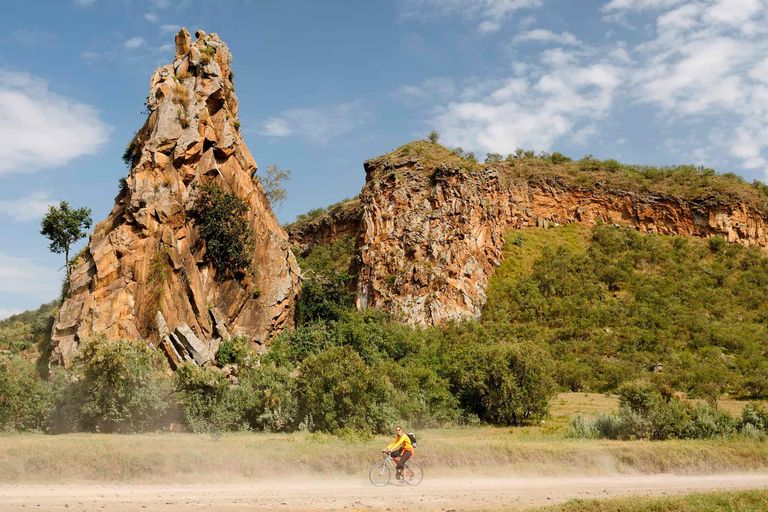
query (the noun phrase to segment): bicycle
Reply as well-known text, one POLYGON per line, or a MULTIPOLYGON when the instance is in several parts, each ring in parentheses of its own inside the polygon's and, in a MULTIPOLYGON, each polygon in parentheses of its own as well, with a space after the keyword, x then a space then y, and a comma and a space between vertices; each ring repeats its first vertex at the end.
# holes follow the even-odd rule
MULTIPOLYGON (((389 453, 385 453, 383 462, 375 464, 369 469, 369 478, 372 484, 376 486, 384 486, 388 484, 391 477, 392 471, 397 472, 394 461, 389 453)), ((423 479, 423 469, 417 462, 408 461, 403 470, 403 477, 406 483, 414 486, 420 484, 423 479)))

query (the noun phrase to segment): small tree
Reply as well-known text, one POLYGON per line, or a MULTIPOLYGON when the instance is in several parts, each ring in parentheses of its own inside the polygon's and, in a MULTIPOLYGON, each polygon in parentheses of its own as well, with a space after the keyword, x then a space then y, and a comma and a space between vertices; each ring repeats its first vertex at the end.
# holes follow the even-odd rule
POLYGON ((486 157, 485 162, 487 164, 492 163, 496 163, 501 162, 502 158, 503 158, 501 154, 497 153, 488 153, 486 157))
POLYGON ((434 130, 433 130, 429 133, 428 138, 429 142, 436 144, 438 143, 440 136, 438 132, 434 130))
POLYGON ((65 253, 65 264, 68 280, 70 276, 69 253, 71 245, 86 236, 86 230, 92 226, 91 209, 87 208, 72 209, 66 201, 62 201, 58 207, 51 206, 41 222, 42 230, 39 232, 51 241, 48 249, 57 254, 65 253))
POLYGON ((273 209, 278 210, 282 207, 282 203, 286 198, 286 190, 284 183, 290 179, 291 169, 280 170, 277 165, 271 165, 266 168, 266 176, 262 176, 256 175, 257 182, 261 184, 263 188, 268 201, 273 209))

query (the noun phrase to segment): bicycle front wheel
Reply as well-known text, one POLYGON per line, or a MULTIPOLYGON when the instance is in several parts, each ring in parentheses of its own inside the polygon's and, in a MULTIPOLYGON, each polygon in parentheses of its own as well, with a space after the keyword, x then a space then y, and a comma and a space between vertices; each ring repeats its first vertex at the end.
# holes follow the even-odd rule
POLYGON ((376 486, 385 486, 389 481, 391 476, 389 467, 384 463, 379 463, 372 466, 369 472, 369 478, 372 484, 376 486))
POLYGON ((421 466, 417 463, 413 462, 413 463, 410 462, 405 465, 404 473, 403 475, 406 482, 410 485, 419 485, 423 479, 423 470, 421 466))

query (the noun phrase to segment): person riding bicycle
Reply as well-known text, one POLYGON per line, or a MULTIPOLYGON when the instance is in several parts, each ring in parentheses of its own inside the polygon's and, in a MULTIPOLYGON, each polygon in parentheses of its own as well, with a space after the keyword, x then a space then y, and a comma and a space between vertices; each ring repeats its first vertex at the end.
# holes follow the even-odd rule
POLYGON ((414 448, 409 436, 403 432, 402 426, 397 426, 395 431, 396 433, 396 440, 381 452, 388 453, 396 462, 396 467, 397 471, 396 476, 396 480, 403 482, 405 481, 402 475, 403 470, 407 461, 414 455, 414 448))

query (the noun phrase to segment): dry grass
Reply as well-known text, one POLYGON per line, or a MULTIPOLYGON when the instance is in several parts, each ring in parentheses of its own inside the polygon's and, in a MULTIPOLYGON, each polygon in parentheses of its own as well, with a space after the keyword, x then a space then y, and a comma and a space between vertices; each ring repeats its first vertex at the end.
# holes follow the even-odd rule
POLYGON ((190 102, 190 97, 189 92, 185 86, 180 83, 176 83, 173 88, 173 101, 178 104, 182 106, 185 111, 188 109, 190 102))
POLYGON ((700 493, 677 497, 651 498, 638 496, 625 498, 604 500, 573 500, 561 505, 537 509, 532 512, 762 512, 768 510, 768 490, 749 490, 743 491, 700 493))
MULTIPOLYGON (((619 407, 619 397, 614 394, 605 395, 597 393, 560 393, 551 401, 550 408, 551 419, 545 422, 544 430, 548 432, 564 430, 568 427, 572 416, 578 413, 588 416, 593 416, 601 412, 607 413, 616 412, 619 407)), ((718 407, 737 417, 741 415, 744 407, 747 403, 756 403, 768 407, 768 401, 751 401, 728 399, 720 399, 718 403, 718 407)), ((697 403, 701 400, 691 400, 697 403)))
MULTIPOLYGON (((84 482, 183 483, 200 481, 245 481, 317 474, 333 477, 363 477, 371 463, 378 460, 380 449, 392 440, 387 437, 378 437, 368 442, 352 442, 325 435, 302 433, 286 434, 243 433, 218 436, 187 434, 110 435, 80 434, 55 436, 37 435, 0 435, 0 482, 84 482), (343 464, 339 466, 337 454, 343 454, 343 464)), ((634 442, 574 440, 546 434, 540 429, 517 429, 483 427, 420 431, 416 457, 434 477, 471 474, 482 476, 519 475, 592 475, 671 472, 687 474, 765 470, 768 466, 768 446, 764 443, 743 440, 729 441, 702 441, 634 442)))

